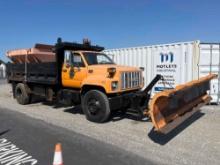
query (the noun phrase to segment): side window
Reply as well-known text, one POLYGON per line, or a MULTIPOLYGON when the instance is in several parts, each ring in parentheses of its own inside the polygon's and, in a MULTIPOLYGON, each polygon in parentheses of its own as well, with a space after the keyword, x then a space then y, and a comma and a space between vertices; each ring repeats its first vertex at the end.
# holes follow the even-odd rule
POLYGON ((64 54, 64 63, 66 64, 70 64, 71 60, 71 51, 65 51, 64 54))
POLYGON ((85 67, 83 60, 80 54, 76 53, 74 53, 73 56, 72 60, 72 64, 76 67, 85 67))

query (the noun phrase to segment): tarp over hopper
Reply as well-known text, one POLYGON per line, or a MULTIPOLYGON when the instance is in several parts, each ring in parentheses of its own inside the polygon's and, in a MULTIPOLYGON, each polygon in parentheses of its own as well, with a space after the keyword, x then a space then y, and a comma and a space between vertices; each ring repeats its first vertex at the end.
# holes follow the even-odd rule
POLYGON ((24 63, 26 61, 28 63, 35 63, 50 62, 54 62, 55 60, 55 53, 53 53, 53 48, 55 47, 51 45, 37 44, 36 44, 34 48, 23 49, 13 50, 7 52, 7 56, 15 63, 19 64, 20 63, 24 63))

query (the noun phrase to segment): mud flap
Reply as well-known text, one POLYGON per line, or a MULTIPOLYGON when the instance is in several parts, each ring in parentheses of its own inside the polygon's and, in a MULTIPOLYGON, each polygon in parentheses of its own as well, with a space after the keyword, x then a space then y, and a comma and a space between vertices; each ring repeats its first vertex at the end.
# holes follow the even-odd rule
POLYGON ((173 89, 160 92, 156 94, 155 95, 151 101, 149 114, 151 118, 156 131, 166 134, 175 128, 188 118, 194 114, 196 112, 203 106, 210 102, 211 98, 207 93, 208 90, 210 90, 210 80, 217 77, 218 76, 213 74, 187 83, 183 85, 180 85, 173 89))

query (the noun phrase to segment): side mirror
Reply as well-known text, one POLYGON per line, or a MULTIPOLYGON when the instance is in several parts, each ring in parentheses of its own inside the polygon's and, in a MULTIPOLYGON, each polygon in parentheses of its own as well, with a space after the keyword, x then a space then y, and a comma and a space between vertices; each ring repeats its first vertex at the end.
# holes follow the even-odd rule
POLYGON ((71 65, 68 63, 66 64, 66 68, 70 68, 71 65))

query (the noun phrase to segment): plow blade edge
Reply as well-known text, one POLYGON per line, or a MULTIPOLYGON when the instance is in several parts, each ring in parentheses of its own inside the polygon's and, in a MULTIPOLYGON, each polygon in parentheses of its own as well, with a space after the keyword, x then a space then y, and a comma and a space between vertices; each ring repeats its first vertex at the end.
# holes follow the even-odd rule
POLYGON ((149 113, 156 131, 166 134, 176 127, 188 118, 193 114, 200 109, 200 107, 210 102, 211 98, 207 93, 208 90, 210 90, 210 80, 217 77, 217 75, 211 74, 207 76, 199 79, 200 80, 195 80, 182 85, 180 85, 175 88, 170 90, 166 90, 158 93, 154 96, 150 104, 150 109, 149 113))

